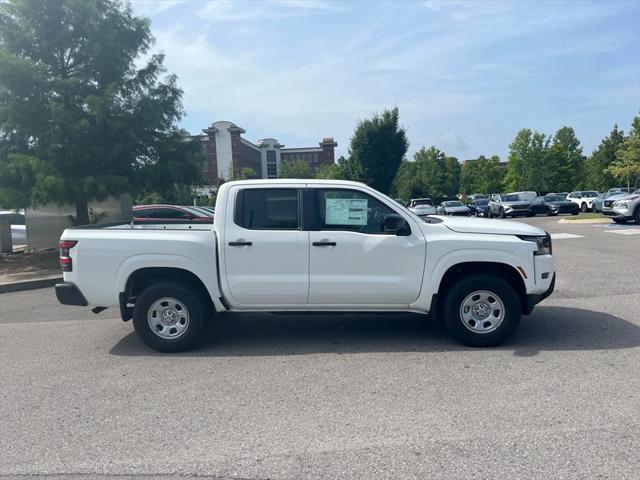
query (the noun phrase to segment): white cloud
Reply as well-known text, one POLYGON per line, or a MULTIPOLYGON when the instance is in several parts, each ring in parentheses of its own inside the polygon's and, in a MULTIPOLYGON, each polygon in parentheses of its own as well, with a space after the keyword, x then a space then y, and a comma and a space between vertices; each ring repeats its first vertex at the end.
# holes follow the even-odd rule
POLYGON ((262 21, 266 19, 274 19, 314 15, 337 10, 341 8, 339 3, 320 0, 264 0, 259 2, 244 0, 217 0, 206 4, 197 11, 197 16, 202 20, 213 23, 243 21, 262 21))

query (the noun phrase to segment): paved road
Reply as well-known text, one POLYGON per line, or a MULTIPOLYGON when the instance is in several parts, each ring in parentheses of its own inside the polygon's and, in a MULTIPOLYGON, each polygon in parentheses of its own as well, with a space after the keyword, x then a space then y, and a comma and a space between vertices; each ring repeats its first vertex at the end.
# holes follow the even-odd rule
MULTIPOLYGON (((292 317, 269 315, 218 318, 200 349, 181 355, 158 355, 144 347, 113 310, 96 316, 85 310, 56 305, 51 289, 0 295, 0 478, 42 478, 184 478, 251 479, 382 478, 635 479, 640 478, 640 234, 622 234, 602 225, 557 224, 557 219, 539 218, 525 220, 553 232, 559 279, 556 293, 524 320, 519 331, 506 345, 495 349, 471 349, 460 346, 416 315, 396 315, 292 317)), ((624 227, 628 233, 639 227, 624 227)))

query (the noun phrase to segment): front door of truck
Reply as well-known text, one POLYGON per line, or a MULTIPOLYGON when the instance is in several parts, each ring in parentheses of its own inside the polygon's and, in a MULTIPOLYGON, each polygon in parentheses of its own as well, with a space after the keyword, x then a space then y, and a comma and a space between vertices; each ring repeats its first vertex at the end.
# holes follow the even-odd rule
POLYGON ((300 193, 304 185, 284 184, 276 188, 257 185, 240 185, 230 188, 226 214, 225 229, 222 248, 227 289, 225 293, 236 306, 243 307, 305 305, 307 300, 309 280, 309 234, 301 228, 301 214, 300 193))
POLYGON ((358 306, 393 305, 407 305, 417 300, 421 289, 425 264, 426 244, 423 234, 411 217, 365 192, 348 188, 325 188, 321 186, 310 185, 309 193, 304 198, 309 198, 313 206, 314 222, 310 232, 310 286, 308 304, 313 305, 349 305, 358 306), (386 232, 383 224, 387 216, 400 214, 409 222, 410 232, 402 236, 386 232))

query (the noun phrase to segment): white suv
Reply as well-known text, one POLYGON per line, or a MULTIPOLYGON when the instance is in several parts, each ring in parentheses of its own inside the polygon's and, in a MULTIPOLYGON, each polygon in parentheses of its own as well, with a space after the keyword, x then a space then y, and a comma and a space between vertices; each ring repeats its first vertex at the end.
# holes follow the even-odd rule
POLYGON ((585 213, 586 212, 593 209, 593 203, 600 192, 594 191, 575 191, 567 195, 566 199, 577 204, 580 208, 581 212, 585 213))

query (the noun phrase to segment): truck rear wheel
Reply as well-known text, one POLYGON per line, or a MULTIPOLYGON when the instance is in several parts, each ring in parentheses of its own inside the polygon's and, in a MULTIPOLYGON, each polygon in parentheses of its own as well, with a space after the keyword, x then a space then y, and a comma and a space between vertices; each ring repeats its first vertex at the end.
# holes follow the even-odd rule
POLYGON ((137 335, 147 346, 160 352, 178 352, 188 350, 199 340, 204 329, 206 317, 206 309, 202 300, 190 290, 176 283, 170 282, 162 282, 147 287, 137 298, 133 313, 133 324, 137 335))
POLYGON ((478 274, 461 280, 451 287, 445 298, 442 311, 446 328, 451 335, 464 344, 476 347, 486 347, 498 345, 510 337, 518 327, 521 316, 521 305, 517 294, 509 284, 499 277, 488 274, 478 274))

